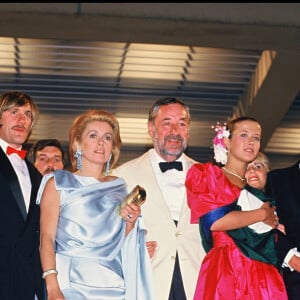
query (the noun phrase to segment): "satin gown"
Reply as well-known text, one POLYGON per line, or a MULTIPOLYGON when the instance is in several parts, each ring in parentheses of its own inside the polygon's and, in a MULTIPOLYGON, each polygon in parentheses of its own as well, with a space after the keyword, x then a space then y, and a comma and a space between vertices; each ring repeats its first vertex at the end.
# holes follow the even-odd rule
MULTIPOLYGON (((194 300, 258 300, 266 300, 270 299, 285 300, 287 296, 284 284, 281 276, 278 270, 274 265, 249 258, 242 253, 233 240, 226 232, 216 231, 211 234, 213 245, 205 257, 201 265, 195 293, 194 300)), ((195 164, 189 169, 186 180, 188 203, 191 209, 191 223, 199 223, 200 217, 221 207, 231 204, 239 197, 241 190, 232 184, 224 175, 220 168, 209 163, 203 164, 195 164)))
POLYGON ((58 170, 43 177, 36 203, 40 203, 41 196, 47 181, 54 176, 56 187, 60 194, 60 211, 56 236, 56 267, 58 271, 58 281, 61 289, 67 300, 104 300, 108 299, 121 300, 138 300, 143 299, 152 300, 152 277, 150 260, 145 243, 145 230, 142 218, 138 218, 134 229, 125 238, 125 221, 118 215, 117 211, 119 206, 127 194, 124 180, 120 178, 107 182, 100 182, 91 177, 78 176, 63 170, 58 170))

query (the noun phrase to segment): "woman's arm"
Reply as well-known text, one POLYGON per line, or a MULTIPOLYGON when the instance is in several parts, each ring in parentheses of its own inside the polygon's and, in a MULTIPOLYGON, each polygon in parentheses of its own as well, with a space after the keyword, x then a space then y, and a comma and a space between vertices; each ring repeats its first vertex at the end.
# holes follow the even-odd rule
POLYGON ((254 210, 246 211, 232 211, 228 213, 221 218, 215 221, 210 228, 211 231, 223 231, 241 228, 246 227, 250 225, 261 221, 275 228, 278 223, 278 218, 275 213, 275 207, 270 207, 269 203, 265 202, 260 208, 254 210))
POLYGON ((60 205, 59 192, 56 190, 55 185, 54 178, 51 178, 46 184, 42 196, 40 204, 41 213, 40 222, 40 227, 41 232, 40 237, 40 254, 42 267, 44 274, 47 274, 45 277, 48 300, 61 300, 65 299, 59 287, 57 279, 57 275, 54 271, 50 271, 48 275, 47 273, 48 270, 56 270, 55 249, 55 239, 59 215, 59 209, 60 205))
POLYGON ((126 236, 128 235, 130 231, 134 228, 136 220, 141 214, 141 207, 137 205, 132 203, 130 204, 126 204, 121 210, 121 214, 122 218, 126 221, 126 236))

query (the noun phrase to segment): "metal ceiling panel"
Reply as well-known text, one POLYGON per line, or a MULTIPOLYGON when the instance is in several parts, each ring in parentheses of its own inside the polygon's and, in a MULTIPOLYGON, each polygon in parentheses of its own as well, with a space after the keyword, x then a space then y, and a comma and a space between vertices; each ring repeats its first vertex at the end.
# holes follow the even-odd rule
MULTIPOLYGON (((231 117, 240 98, 246 91, 262 52, 257 50, 243 50, 185 46, 128 43, 94 42, 15 38, 1 37, 0 42, 0 92, 8 90, 21 90, 32 96, 40 109, 40 116, 28 143, 32 143, 42 138, 58 138, 66 148, 69 128, 74 117, 87 109, 106 109, 116 114, 120 121, 123 144, 123 152, 119 163, 137 155, 152 144, 146 129, 147 114, 150 107, 157 98, 164 96, 179 96, 190 106, 192 118, 189 152, 196 160, 210 160, 211 152, 210 148, 213 131, 209 128, 218 121, 224 122, 231 117)), ((300 96, 298 96, 290 110, 272 137, 265 151, 292 154, 299 154, 299 135, 300 96)))

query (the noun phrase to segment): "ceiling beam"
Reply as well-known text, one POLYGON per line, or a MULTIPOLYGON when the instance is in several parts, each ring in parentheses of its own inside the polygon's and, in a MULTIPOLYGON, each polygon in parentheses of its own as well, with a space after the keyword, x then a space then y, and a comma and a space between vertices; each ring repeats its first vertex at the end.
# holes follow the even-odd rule
POLYGON ((272 135, 285 115, 298 94, 300 90, 300 53, 295 51, 278 51, 274 57, 266 76, 264 77, 258 90, 254 93, 252 93, 252 97, 245 97, 241 99, 237 108, 236 115, 248 115, 253 117, 260 121, 263 131, 261 147, 263 151, 272 135))
MULTIPOLYGON (((99 14, 89 14, 47 13, 47 11, 23 11, 11 12, 3 11, 5 6, 0 6, 0 36, 10 37, 37 38, 71 40, 100 41, 170 44, 199 46, 208 47, 246 49, 300 49, 300 26, 277 25, 267 24, 262 21, 256 24, 254 19, 251 24, 236 23, 231 19, 222 18, 222 12, 219 13, 219 17, 211 20, 202 16, 202 19, 196 20, 183 19, 179 17, 170 19, 159 17, 143 15, 136 17, 121 15, 122 16, 99 14)), ((248 18, 244 9, 241 16, 248 18)))

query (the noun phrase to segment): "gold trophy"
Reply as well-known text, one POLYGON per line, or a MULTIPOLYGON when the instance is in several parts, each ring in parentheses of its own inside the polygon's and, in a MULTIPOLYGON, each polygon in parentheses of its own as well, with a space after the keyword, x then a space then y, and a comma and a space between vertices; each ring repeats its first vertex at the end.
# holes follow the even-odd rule
POLYGON ((144 188, 138 185, 136 185, 134 189, 129 193, 119 207, 118 210, 119 215, 121 215, 121 210, 126 204, 130 204, 132 203, 137 205, 140 206, 145 202, 146 198, 146 192, 144 188))

